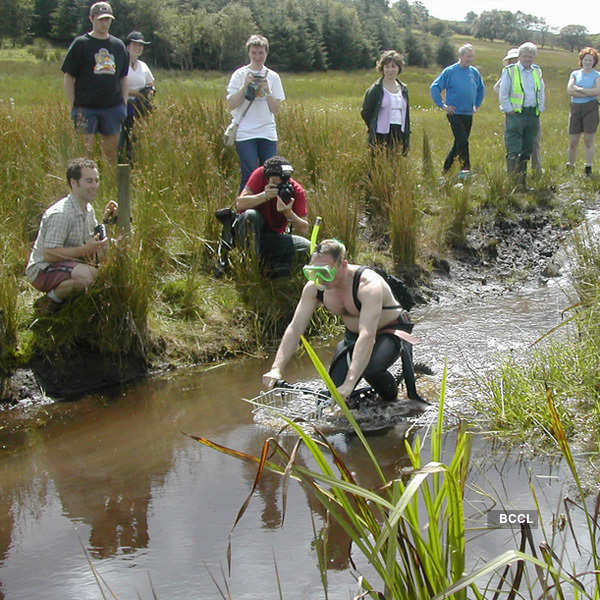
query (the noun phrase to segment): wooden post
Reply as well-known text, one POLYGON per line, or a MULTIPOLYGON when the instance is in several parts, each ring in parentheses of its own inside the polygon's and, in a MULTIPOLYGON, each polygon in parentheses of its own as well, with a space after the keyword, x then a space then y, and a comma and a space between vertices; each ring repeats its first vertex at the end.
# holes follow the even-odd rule
POLYGON ((117 164, 118 174, 118 202, 119 206, 117 223, 120 230, 128 232, 130 230, 131 216, 130 191, 130 164, 117 164))

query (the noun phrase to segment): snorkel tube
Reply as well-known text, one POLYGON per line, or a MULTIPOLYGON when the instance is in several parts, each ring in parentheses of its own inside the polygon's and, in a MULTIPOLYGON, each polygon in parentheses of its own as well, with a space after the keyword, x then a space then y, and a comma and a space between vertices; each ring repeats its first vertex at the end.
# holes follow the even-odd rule
POLYGON ((320 227, 322 223, 322 217, 317 216, 315 220, 311 234, 310 243, 310 252, 311 256, 315 250, 320 227))

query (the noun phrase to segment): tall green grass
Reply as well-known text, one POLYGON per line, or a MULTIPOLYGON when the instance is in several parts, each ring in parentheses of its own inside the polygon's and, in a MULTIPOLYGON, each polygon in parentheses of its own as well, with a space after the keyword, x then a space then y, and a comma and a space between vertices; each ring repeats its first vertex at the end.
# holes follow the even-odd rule
MULTIPOLYGON (((560 417, 562 431, 568 439, 574 440, 582 450, 596 454, 600 451, 596 435, 600 428, 600 260, 600 245, 593 231, 585 227, 573 237, 573 246, 570 252, 573 291, 579 297, 565 310, 563 323, 547 334, 534 349, 519 360, 513 358, 488 380, 488 396, 477 405, 490 421, 490 425, 500 431, 511 432, 516 440, 526 439, 538 445, 545 443, 547 447, 554 448, 553 424, 554 412, 560 417), (553 402, 553 414, 547 411, 546 389, 552 390, 553 402)), ((598 469, 591 468, 594 481, 599 476, 598 469)))
MULTIPOLYGON (((308 191, 309 220, 323 216, 322 236, 343 239, 353 260, 379 252, 396 268, 427 263, 432 250, 442 254, 481 219, 490 219, 523 209, 525 201, 514 199, 503 171, 502 118, 491 94, 475 117, 472 139, 473 164, 476 175, 467 193, 453 192, 452 180, 440 186, 437 176, 452 137, 443 114, 431 105, 428 87, 437 69, 406 69, 402 75, 410 90, 413 138, 408 158, 371 157, 366 142, 366 129, 359 115, 363 92, 376 78, 374 71, 353 73, 281 74, 288 98, 278 118, 279 152, 293 161, 296 177, 308 191)), ((193 356, 203 335, 209 336, 204 347, 220 348, 208 317, 190 319, 190 315, 202 313, 189 304, 205 295, 212 297, 222 338, 224 321, 230 323, 223 334, 239 341, 240 322, 259 346, 272 344, 280 328, 271 326, 275 318, 272 303, 258 303, 244 288, 262 289, 260 271, 247 271, 241 281, 212 279, 220 225, 214 217, 215 209, 233 204, 239 185, 239 168, 236 150, 223 146, 222 131, 230 118, 223 99, 228 73, 173 73, 157 70, 156 111, 137 125, 139 137, 132 180, 134 254, 127 257, 134 272, 148 271, 147 278, 130 277, 131 300, 137 307, 147 303, 145 325, 140 328, 160 343, 149 345, 161 355, 184 331, 193 356), (168 288, 178 281, 186 281, 192 293, 187 295, 185 312, 170 308, 168 288)), ((85 153, 79 139, 75 138, 64 98, 58 62, 28 61, 0 62, 0 125, 4 142, 0 147, 1 237, 12 241, 3 269, 18 279, 16 288, 4 277, 0 282, 5 297, 19 297, 26 310, 17 312, 17 347, 22 341, 31 321, 30 305, 37 295, 21 278, 43 210, 67 192, 63 174, 68 159, 85 153)), ((559 187, 566 148, 564 85, 573 57, 567 53, 546 50, 540 53, 549 96, 555 99, 543 117, 546 174, 542 185, 547 189, 559 187)), ((476 42, 484 76, 492 78, 499 72, 505 44, 476 42)), ((115 168, 101 160, 101 190, 95 207, 98 212, 108 199, 116 198, 115 168)), ((585 182, 575 177, 565 194, 567 200, 598 191, 598 181, 585 182)), ((288 293, 287 306, 295 305, 300 285, 288 293)), ((176 353, 185 356, 185 341, 176 353)), ((109 326, 106 336, 119 333, 109 326)), ((528 203, 540 204, 535 196, 528 203)))

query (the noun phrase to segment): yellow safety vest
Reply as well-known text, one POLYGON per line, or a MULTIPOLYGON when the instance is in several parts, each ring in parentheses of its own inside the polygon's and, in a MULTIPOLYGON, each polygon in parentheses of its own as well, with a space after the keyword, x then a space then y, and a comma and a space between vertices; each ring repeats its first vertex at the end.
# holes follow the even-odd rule
MULTIPOLYGON (((513 106, 515 112, 519 113, 522 112, 524 101, 524 90, 521 77, 520 69, 517 63, 506 67, 512 71, 512 87, 510 101, 513 106)), ((540 115, 539 106, 539 94, 541 87, 540 69, 536 65, 532 65, 532 70, 536 99, 536 115, 540 115)))

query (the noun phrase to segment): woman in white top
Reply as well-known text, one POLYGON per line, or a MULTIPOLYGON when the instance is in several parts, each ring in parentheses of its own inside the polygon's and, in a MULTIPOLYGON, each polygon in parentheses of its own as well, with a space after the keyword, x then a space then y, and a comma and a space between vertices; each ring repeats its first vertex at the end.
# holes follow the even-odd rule
POLYGON ((153 75, 146 63, 138 59, 144 51, 145 46, 151 43, 144 40, 142 33, 138 31, 131 31, 126 38, 126 44, 130 59, 129 69, 126 77, 128 89, 127 116, 123 124, 120 141, 120 160, 127 159, 130 164, 132 160, 134 139, 133 130, 135 118, 146 116, 152 109, 151 101, 155 91, 153 75))
POLYGON ((251 173, 267 159, 277 155, 277 134, 275 118, 285 97, 279 75, 264 65, 268 55, 269 45, 267 38, 261 35, 252 35, 246 43, 250 63, 233 72, 227 88, 227 101, 232 113, 232 120, 238 124, 236 139, 236 147, 240 159, 241 175, 240 192, 243 188, 251 173))

